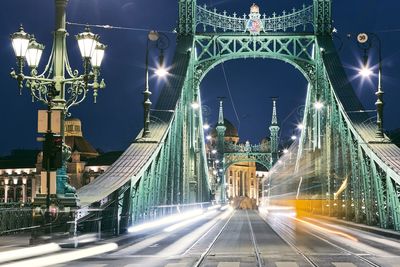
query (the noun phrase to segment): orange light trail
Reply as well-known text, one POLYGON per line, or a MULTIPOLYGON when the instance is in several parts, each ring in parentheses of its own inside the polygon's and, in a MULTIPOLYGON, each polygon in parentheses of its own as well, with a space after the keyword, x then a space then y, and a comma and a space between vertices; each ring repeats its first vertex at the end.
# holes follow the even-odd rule
POLYGON ((294 220, 301 222, 318 229, 322 231, 324 231, 341 236, 349 239, 353 241, 358 242, 358 239, 352 236, 342 232, 328 229, 320 226, 318 226, 307 221, 297 218, 293 217, 294 220))

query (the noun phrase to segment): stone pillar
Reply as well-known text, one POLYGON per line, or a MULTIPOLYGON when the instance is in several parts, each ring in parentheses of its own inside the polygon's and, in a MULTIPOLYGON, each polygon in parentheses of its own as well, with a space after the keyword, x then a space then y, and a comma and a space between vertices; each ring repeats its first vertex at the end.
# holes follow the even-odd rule
POLYGON ((13 186, 14 184, 13 189, 13 202, 17 202, 17 189, 18 179, 19 178, 15 177, 13 179, 13 186))
POLYGON ((23 177, 22 182, 23 182, 22 185, 22 193, 23 203, 24 203, 28 202, 26 200, 26 194, 27 178, 25 177, 23 177))
POLYGON ((5 187, 4 185, 5 191, 5 196, 4 194, 5 198, 4 203, 8 203, 8 191, 9 185, 8 187, 9 181, 8 177, 7 179, 6 177, 4 180, 5 187))

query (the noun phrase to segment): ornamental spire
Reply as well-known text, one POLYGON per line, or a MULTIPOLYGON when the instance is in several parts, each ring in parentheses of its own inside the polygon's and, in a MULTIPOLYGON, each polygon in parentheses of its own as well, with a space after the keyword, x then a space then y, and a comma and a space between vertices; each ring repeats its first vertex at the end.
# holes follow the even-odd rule
POLYGON ((278 98, 274 97, 272 99, 273 105, 273 109, 272 116, 271 125, 275 126, 276 125, 278 124, 277 121, 276 103, 277 99, 278 98))
POLYGON ((223 101, 221 98, 220 102, 219 113, 218 121, 218 125, 224 125, 224 121, 223 108, 223 101))

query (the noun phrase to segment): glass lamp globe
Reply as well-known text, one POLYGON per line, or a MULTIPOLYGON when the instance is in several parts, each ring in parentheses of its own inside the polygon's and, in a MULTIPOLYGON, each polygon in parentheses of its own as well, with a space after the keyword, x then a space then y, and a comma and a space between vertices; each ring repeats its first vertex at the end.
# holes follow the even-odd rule
POLYGON ((43 44, 37 43, 35 39, 32 39, 29 44, 25 57, 27 61, 29 67, 33 69, 37 68, 37 67, 39 64, 44 48, 45 48, 43 44))
POLYGON ((91 32, 89 28, 85 28, 85 32, 76 35, 76 37, 81 54, 81 55, 84 59, 88 59, 92 56, 93 52, 95 49, 99 39, 98 35, 91 32))
POLYGON ((97 44, 91 56, 91 64, 93 68, 100 68, 103 58, 104 58, 105 50, 107 46, 99 42, 97 42, 97 44))
POLYGON ((23 58, 25 55, 27 51, 30 40, 30 35, 26 33, 21 25, 18 32, 13 33, 11 36, 12 44, 15 55, 19 58, 23 58))

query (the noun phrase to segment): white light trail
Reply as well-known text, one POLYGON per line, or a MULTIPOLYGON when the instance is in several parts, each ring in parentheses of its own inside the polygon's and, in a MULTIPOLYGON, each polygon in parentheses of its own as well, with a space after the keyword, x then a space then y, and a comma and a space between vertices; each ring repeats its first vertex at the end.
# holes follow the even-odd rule
POLYGON ((28 260, 20 261, 13 263, 3 265, 3 267, 19 267, 24 266, 35 267, 54 266, 54 265, 72 261, 101 254, 115 250, 118 248, 118 245, 114 243, 109 243, 107 244, 101 245, 93 247, 68 252, 56 254, 54 255, 41 257, 28 260))
POLYGON ((142 224, 134 226, 128 228, 128 232, 132 233, 154 228, 168 224, 177 223, 175 222, 181 221, 201 214, 204 212, 200 209, 196 209, 188 212, 175 214, 170 216, 165 217, 161 219, 142 224))
POLYGON ((61 247, 55 243, 50 243, 48 244, 32 247, 20 249, 16 249, 11 251, 0 252, 0 263, 17 260, 36 256, 41 255, 48 253, 52 253, 61 250, 61 247))
POLYGON ((206 217, 217 212, 216 210, 212 210, 205 213, 191 219, 186 220, 168 227, 163 230, 165 232, 171 232, 175 230, 179 229, 187 225, 189 225, 206 217))

